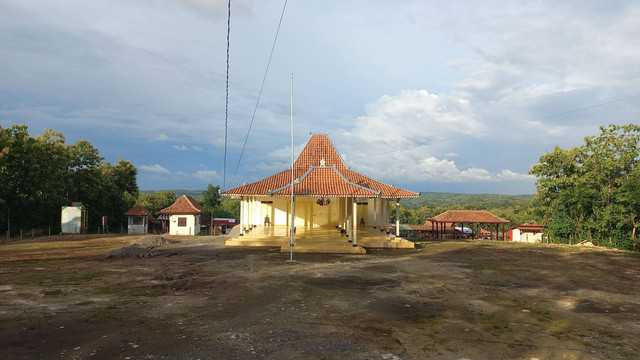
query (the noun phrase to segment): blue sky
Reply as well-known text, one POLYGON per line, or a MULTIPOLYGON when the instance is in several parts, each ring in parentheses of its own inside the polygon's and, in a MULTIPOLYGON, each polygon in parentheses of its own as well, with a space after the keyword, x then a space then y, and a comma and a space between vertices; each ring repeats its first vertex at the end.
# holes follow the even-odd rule
POLYGON ((535 179, 526 173, 545 151, 581 145, 584 137, 597 134, 599 125, 637 123, 640 111, 640 3, 623 1, 446 1, 288 1, 271 65, 242 160, 238 163, 285 1, 232 1, 227 168, 223 176, 227 1, 185 0, 45 0, 0 0, 0 125, 27 124, 33 136, 50 127, 64 134, 69 144, 85 138, 94 145, 107 161, 130 160, 137 168, 140 189, 203 189, 210 183, 233 187, 258 180, 287 168, 290 155, 290 75, 294 74, 295 150, 299 152, 311 133, 327 133, 350 168, 381 181, 415 191, 521 194, 535 193, 535 179))

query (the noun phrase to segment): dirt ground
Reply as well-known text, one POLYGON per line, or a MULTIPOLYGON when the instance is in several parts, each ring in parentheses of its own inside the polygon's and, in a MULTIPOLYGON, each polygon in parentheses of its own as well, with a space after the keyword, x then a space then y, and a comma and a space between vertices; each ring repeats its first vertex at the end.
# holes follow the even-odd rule
POLYGON ((48 238, 0 243, 0 356, 4 359, 623 359, 640 358, 640 259, 633 253, 582 247, 502 243, 488 241, 425 243, 420 249, 371 251, 366 255, 293 254, 298 264, 284 264, 289 255, 272 248, 224 248, 225 237, 167 237, 179 242, 160 246, 160 256, 148 258, 107 258, 102 254, 127 245, 139 237, 58 236, 48 238))

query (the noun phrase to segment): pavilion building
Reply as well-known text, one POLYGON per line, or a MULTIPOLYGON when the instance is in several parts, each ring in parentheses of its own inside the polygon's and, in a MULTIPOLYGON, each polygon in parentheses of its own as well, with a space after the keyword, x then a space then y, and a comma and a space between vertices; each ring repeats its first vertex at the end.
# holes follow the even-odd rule
POLYGON ((384 232, 389 231, 389 221, 392 203, 395 202, 396 216, 398 220, 399 199, 419 197, 418 193, 405 190, 380 182, 351 170, 346 165, 327 136, 316 134, 311 137, 293 165, 293 198, 294 223, 291 224, 292 169, 287 169, 262 180, 225 191, 221 195, 241 199, 240 234, 247 234, 258 227, 284 227, 290 231, 291 227, 309 229, 325 228, 340 230, 356 247, 358 228, 379 229, 384 232))

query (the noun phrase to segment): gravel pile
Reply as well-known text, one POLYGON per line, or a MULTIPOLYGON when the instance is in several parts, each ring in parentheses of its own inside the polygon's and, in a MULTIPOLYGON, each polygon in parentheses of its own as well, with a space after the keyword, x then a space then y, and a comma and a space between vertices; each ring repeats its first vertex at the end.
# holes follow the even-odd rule
POLYGON ((161 255, 162 253, 161 251, 150 248, 146 248, 135 246, 127 246, 117 249, 113 250, 105 254, 106 257, 153 257, 161 255))
POLYGON ((177 242, 158 235, 147 235, 139 238, 131 243, 131 246, 128 246, 113 250, 105 254, 106 257, 145 257, 143 258, 153 257, 165 254, 167 252, 156 248, 162 247, 164 245, 173 244, 177 242))
POLYGON ((139 238, 130 244, 134 246, 142 247, 152 249, 159 246, 176 243, 176 241, 170 240, 158 235, 147 235, 139 238))

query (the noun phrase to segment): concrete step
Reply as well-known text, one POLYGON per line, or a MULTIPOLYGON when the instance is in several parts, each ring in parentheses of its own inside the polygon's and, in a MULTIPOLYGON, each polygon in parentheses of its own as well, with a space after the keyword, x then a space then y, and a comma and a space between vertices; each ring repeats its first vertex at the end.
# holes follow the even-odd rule
MULTIPOLYGON (((366 249, 361 246, 354 247, 351 243, 343 244, 325 244, 327 243, 319 244, 303 244, 294 244, 293 251, 295 253, 319 253, 342 254, 366 254, 366 249)), ((281 252, 286 253, 290 252, 290 247, 289 243, 281 245, 281 252)))
POLYGON ((284 243, 288 244, 288 240, 263 238, 263 239, 258 238, 252 239, 240 239, 236 238, 234 239, 230 239, 225 242, 225 246, 248 247, 280 247, 284 243))
POLYGON ((410 249, 414 248, 414 243, 400 238, 388 240, 374 239, 363 239, 357 243, 365 247, 378 248, 397 248, 395 249, 403 248, 410 249))

